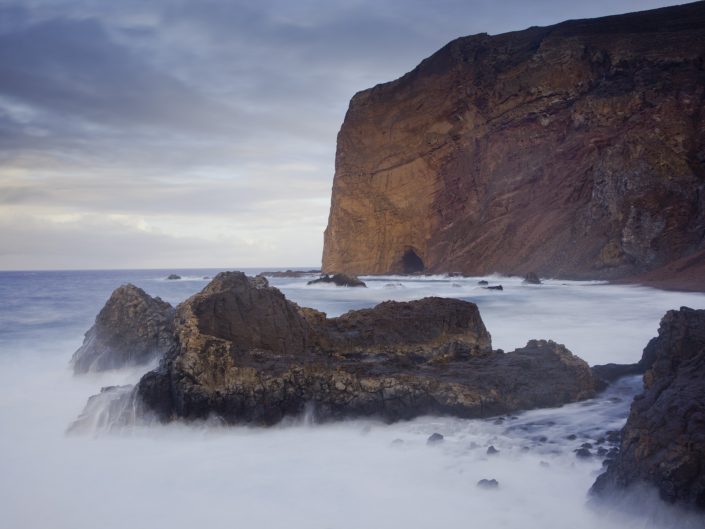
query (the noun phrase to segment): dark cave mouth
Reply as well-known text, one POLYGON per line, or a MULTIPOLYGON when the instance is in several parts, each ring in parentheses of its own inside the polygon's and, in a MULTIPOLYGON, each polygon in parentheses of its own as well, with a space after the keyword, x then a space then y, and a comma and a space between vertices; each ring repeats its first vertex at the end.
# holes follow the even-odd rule
POLYGON ((402 257, 401 264, 402 262, 402 269, 404 274, 412 274, 422 272, 426 269, 422 260, 413 249, 407 249, 402 257))

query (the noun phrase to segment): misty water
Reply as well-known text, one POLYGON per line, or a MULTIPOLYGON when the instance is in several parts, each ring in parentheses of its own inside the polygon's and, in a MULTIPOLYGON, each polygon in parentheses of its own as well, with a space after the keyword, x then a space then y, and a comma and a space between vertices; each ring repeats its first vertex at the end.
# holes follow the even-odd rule
MULTIPOLYGON (((648 489, 627 500, 635 509, 590 503, 587 491, 601 469, 601 458, 578 459, 573 451, 585 442, 595 444, 609 431, 622 427, 632 398, 641 388, 640 377, 625 378, 595 399, 558 408, 533 411, 481 421, 431 416, 389 425, 368 419, 318 425, 311 416, 298 417, 274 428, 221 427, 215 419, 206 423, 135 426, 108 433, 100 429, 77 436, 65 434, 90 397, 104 386, 135 383, 148 367, 73 377, 67 363, 112 290, 129 281, 175 305, 204 286, 217 270, 100 272, 2 272, 0 280, 0 528, 240 527, 245 528, 426 528, 431 527, 548 528, 645 528, 701 526, 703 522, 662 504, 648 489), (500 487, 489 491, 476 486, 480 479, 497 479, 500 487), (444 442, 430 446, 425 442, 434 431, 445 435, 444 442), (166 281, 170 272, 180 273, 182 280, 166 281), (490 444, 500 452, 491 456, 486 452, 490 444)), ((592 364, 637 361, 665 311, 685 306, 705 309, 705 295, 661 291, 644 287, 548 280, 542 285, 523 285, 518 278, 491 277, 486 279, 505 288, 502 292, 482 289, 475 278, 435 277, 369 277, 367 290, 305 285, 306 278, 269 280, 295 302, 336 315, 388 299, 409 300, 437 294, 476 302, 496 348, 511 350, 534 338, 554 339, 592 364)))

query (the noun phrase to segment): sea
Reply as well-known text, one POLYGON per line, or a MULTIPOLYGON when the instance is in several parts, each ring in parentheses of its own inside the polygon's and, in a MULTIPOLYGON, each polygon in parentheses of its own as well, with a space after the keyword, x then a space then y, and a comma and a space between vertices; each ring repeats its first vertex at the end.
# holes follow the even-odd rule
MULTIPOLYGON (((218 421, 127 426, 68 435, 66 430, 82 411, 88 398, 105 386, 134 384, 151 366, 74 376, 68 362, 113 289, 130 282, 175 305, 202 289, 219 270, 153 270, 0 272, 0 527, 5 529, 188 528, 315 529, 406 528, 608 529, 705 527, 704 519, 662 503, 652 489, 644 488, 605 502, 596 502, 587 491, 603 469, 601 457, 578 458, 574 450, 589 442, 594 453, 607 433, 623 427, 633 397, 642 390, 641 377, 626 377, 592 400, 556 408, 535 410, 497 418, 473 420, 431 416, 390 424, 371 419, 318 424, 308 413, 273 427, 223 426, 218 421), (434 432, 445 436, 441 443, 426 443, 434 432), (482 480, 497 480, 496 488, 478 487, 482 480), (165 279, 174 272, 180 280, 165 279)), ((454 277, 440 276, 364 276, 368 289, 305 284, 311 277, 269 279, 291 300, 335 316, 391 299, 403 301, 430 296, 452 297, 477 303, 495 348, 511 351, 532 339, 553 339, 593 365, 607 362, 628 363, 637 361, 666 311, 684 306, 705 308, 704 294, 663 291, 642 286, 555 280, 529 286, 516 277, 454 277), (502 291, 483 289, 478 280, 504 286, 502 291)), ((243 269, 251 276, 262 269, 243 269)))

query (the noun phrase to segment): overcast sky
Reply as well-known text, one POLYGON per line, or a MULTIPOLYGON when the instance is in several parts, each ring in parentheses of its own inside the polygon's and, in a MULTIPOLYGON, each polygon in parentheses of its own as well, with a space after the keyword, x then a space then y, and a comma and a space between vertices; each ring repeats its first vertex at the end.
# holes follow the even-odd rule
POLYGON ((319 266, 330 200, 336 137, 350 98, 357 91, 398 77, 453 38, 483 32, 494 34, 576 18, 592 17, 677 4, 662 0, 501 0, 347 0, 240 1, 236 0, 46 0, 15 2, 0 1, 0 269, 298 266, 319 266))

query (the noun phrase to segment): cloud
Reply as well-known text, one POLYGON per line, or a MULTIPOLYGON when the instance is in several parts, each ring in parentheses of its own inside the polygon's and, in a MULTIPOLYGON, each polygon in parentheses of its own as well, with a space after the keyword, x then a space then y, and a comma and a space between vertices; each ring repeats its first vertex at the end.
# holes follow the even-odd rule
POLYGON ((192 264, 222 266, 221 260, 242 259, 255 264, 311 265, 320 255, 332 180, 336 136, 351 96, 357 91, 400 76, 453 37, 485 31, 495 33, 574 18, 630 11, 677 3, 654 0, 600 0, 579 4, 555 0, 491 2, 487 0, 391 0, 381 3, 370 0, 325 1, 161 0, 28 0, 0 5, 0 203, 3 207, 0 268, 37 267, 115 267, 117 262, 150 267, 159 259, 192 264), (120 259, 113 249, 128 246, 132 236, 140 250, 120 259), (100 240, 99 252, 84 240, 100 240), (61 254, 57 241, 68 251, 61 254))

